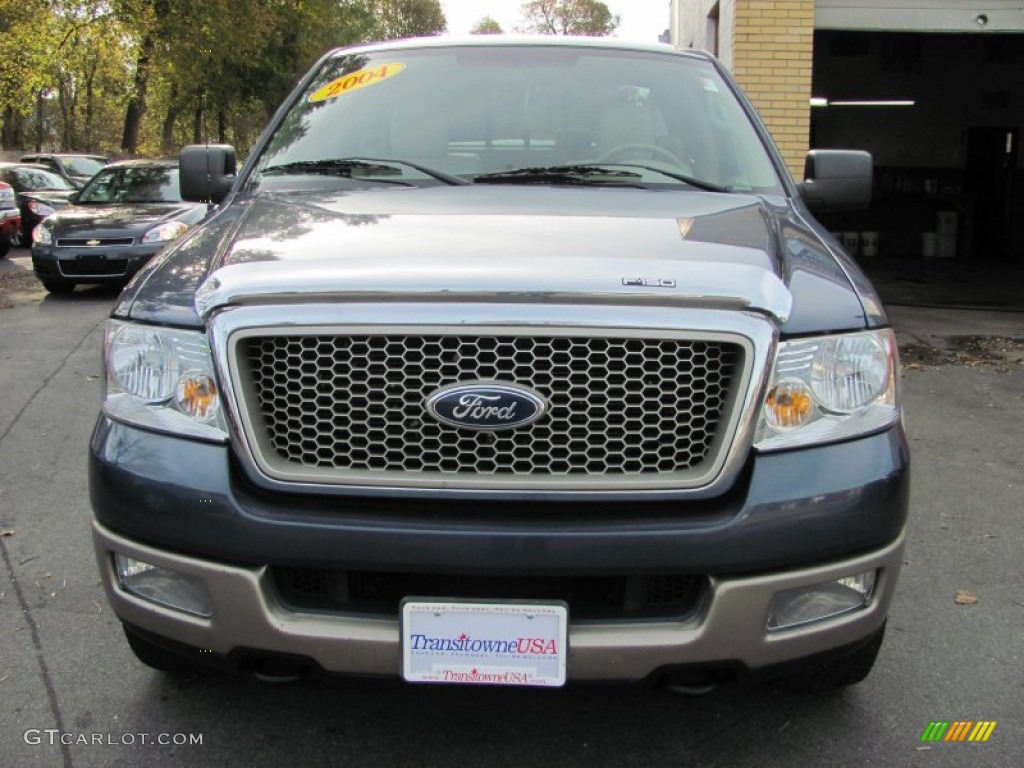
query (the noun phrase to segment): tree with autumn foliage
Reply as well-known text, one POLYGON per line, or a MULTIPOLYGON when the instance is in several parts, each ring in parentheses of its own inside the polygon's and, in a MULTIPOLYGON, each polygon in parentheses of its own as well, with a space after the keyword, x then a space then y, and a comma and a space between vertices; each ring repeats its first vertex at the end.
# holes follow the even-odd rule
POLYGON ((470 34, 480 35, 503 34, 504 31, 499 22, 489 16, 485 16, 477 22, 471 30, 470 34))
POLYGON ((612 14, 607 5, 599 0, 530 0, 520 7, 524 22, 520 31, 542 34, 559 35, 576 35, 596 37, 609 36, 616 30, 620 22, 620 18, 612 14))
POLYGON ((0 141, 4 150, 93 151, 122 155, 174 153, 182 144, 206 138, 234 143, 244 153, 297 80, 317 58, 332 47, 407 34, 430 34, 446 26, 437 0, 0 0, 0 141))
POLYGON ((438 35, 447 31, 447 21, 438 0, 368 0, 370 10, 375 21, 375 37, 384 40, 438 35))

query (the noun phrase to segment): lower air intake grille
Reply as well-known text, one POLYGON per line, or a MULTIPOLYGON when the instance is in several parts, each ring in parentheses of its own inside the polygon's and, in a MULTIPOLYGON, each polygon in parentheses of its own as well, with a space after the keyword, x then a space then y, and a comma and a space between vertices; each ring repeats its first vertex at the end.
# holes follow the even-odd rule
POLYGON ((681 619, 696 609, 707 580, 703 576, 681 575, 575 577, 522 577, 401 573, 277 567, 270 570, 282 603, 291 609, 378 615, 398 617, 400 601, 407 596, 425 596, 442 599, 562 600, 568 604, 571 617, 578 620, 681 619))

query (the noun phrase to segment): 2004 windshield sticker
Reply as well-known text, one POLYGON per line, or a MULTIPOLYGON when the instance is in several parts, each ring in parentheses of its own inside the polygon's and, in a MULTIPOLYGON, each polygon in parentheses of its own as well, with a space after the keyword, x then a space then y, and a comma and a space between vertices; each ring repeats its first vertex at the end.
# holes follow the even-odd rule
POLYGON ((381 65, 362 69, 345 75, 336 79, 319 89, 307 98, 309 102, 318 102, 337 97, 384 81, 401 73, 407 66, 402 63, 389 63, 381 65))

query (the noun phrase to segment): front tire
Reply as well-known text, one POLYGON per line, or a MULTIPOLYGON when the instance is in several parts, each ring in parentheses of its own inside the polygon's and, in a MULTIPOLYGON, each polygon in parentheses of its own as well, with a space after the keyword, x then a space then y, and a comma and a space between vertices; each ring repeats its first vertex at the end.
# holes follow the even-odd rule
POLYGON ((0 236, 0 258, 6 257, 11 247, 11 243, 10 236, 0 236))

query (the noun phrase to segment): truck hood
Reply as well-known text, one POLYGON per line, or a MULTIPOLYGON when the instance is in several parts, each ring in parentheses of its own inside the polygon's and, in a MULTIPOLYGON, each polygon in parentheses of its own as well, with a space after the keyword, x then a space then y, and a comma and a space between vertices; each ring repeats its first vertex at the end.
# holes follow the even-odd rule
POLYGON ((74 190, 25 190, 17 195, 19 202, 33 200, 44 202, 54 207, 62 207, 68 205, 70 195, 74 193, 74 190))
POLYGON ((116 236, 140 236, 158 222, 180 219, 188 220, 188 214, 197 209, 196 204, 179 202, 158 203, 128 203, 112 205, 74 205, 61 211, 49 220, 55 237, 116 236))
POLYGON ((845 271, 814 232, 806 227, 785 200, 771 201, 747 195, 592 188, 466 186, 339 193, 290 193, 285 196, 260 195, 234 201, 223 213, 156 259, 127 291, 115 313, 179 324, 202 321, 221 306, 314 301, 388 300, 573 301, 601 304, 646 303, 756 311, 770 316, 781 326, 815 326, 814 330, 864 327, 865 310, 845 271))

